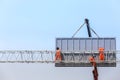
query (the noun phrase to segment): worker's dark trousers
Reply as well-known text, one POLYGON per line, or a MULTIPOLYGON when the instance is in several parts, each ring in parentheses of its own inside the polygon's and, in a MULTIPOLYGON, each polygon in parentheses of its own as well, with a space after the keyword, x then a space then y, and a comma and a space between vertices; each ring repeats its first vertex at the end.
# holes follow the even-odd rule
POLYGON ((94 67, 93 74, 94 80, 98 80, 98 76, 97 67, 94 67))

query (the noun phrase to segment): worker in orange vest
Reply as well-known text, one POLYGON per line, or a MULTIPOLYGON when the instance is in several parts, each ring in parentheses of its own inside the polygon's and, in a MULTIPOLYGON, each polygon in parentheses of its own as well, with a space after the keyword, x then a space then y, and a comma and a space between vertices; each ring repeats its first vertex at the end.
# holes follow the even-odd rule
POLYGON ((58 46, 56 49, 55 62, 57 60, 61 61, 62 59, 61 52, 58 46))
POLYGON ((100 61, 104 61, 105 57, 104 52, 104 48, 99 48, 99 59, 100 61))

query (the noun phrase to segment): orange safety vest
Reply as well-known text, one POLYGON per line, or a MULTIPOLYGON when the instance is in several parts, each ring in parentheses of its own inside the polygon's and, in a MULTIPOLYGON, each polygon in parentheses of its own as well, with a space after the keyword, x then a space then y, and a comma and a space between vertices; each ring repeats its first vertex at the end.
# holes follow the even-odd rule
POLYGON ((61 55, 61 51, 60 50, 56 50, 56 55, 61 55))
POLYGON ((62 60, 61 51, 60 50, 56 50, 55 60, 62 60))
POLYGON ((93 57, 89 57, 89 61, 91 62, 95 62, 95 59, 93 57))
POLYGON ((99 56, 99 60, 104 60, 105 57, 103 53, 100 53, 99 56))
POLYGON ((105 58, 104 52, 104 48, 99 48, 99 60, 104 60, 105 58))
POLYGON ((92 64, 92 66, 96 66, 96 64, 95 60, 92 56, 88 58, 90 59, 89 60, 92 64))

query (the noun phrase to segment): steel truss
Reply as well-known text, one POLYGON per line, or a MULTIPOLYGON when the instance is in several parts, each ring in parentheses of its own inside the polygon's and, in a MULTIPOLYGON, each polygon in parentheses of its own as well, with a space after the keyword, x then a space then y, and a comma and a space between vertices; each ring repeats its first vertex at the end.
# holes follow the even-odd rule
MULTIPOLYGON (((0 53, 0 63, 56 63, 60 61, 55 61, 55 51, 45 50, 1 50, 0 53)), ((76 58, 78 59, 74 59, 73 60, 74 56, 71 57, 70 55, 69 57, 70 57, 72 58, 71 59, 69 58, 69 60, 64 60, 61 62, 65 62, 67 63, 71 62, 76 63, 87 63, 90 61, 86 59, 85 58, 86 55, 83 54, 88 53, 94 53, 94 54, 97 52, 84 52, 86 51, 80 53, 83 53, 76 58)), ((109 63, 114 62, 120 62, 120 51, 113 51, 116 55, 116 59, 106 60, 104 61, 107 62, 111 62, 109 63)), ((97 60, 95 60, 99 63, 101 61, 97 60)), ((81 52, 74 52, 76 54, 81 52)), ((66 54, 67 54, 67 52, 63 52, 66 54)))

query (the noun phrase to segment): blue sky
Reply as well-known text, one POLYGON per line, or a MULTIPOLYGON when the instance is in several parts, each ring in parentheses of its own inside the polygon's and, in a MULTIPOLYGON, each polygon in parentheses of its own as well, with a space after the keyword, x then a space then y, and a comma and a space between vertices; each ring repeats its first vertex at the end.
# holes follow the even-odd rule
MULTIPOLYGON (((55 38, 58 37, 72 37, 73 33, 78 29, 81 24, 83 24, 85 18, 88 18, 90 21, 90 26, 98 33, 100 37, 116 37, 117 41, 117 49, 119 49, 120 48, 119 43, 120 45, 119 39, 120 41, 120 21, 120 1, 118 0, 90 0, 92 1, 86 0, 0 0, 0 50, 21 50, 25 49, 30 50, 54 50, 55 46, 55 38)), ((92 80, 92 73, 91 75, 92 68, 56 68, 55 69, 54 64, 0 64, 0 76, 1 80, 54 80, 86 80, 92 80)), ((99 68, 100 76, 99 75, 100 80, 109 80, 111 79, 118 80, 120 77, 118 74, 120 74, 119 68, 119 63, 117 68, 99 68)), ((81 30, 76 36, 77 37, 88 37, 86 27, 84 26, 81 30)))

